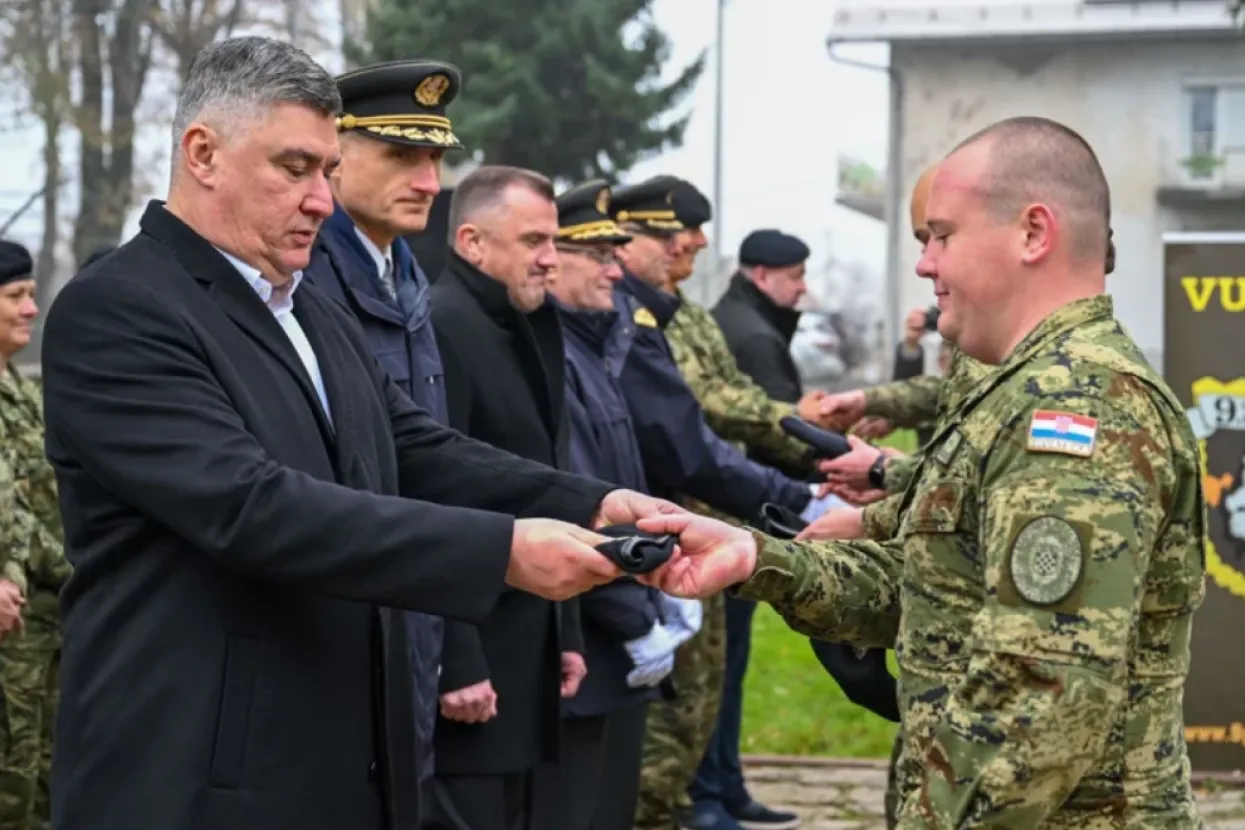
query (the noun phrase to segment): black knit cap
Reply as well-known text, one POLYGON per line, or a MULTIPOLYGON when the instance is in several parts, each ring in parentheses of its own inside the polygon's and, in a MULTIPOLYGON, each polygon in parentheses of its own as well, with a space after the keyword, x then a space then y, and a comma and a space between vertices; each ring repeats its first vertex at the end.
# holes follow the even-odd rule
POLYGON ((0 240, 0 285, 5 285, 16 281, 32 279, 33 275, 33 263, 32 258, 27 248, 19 243, 7 240, 0 240))
POLYGON ((760 266, 778 268, 796 265, 808 259, 811 251, 806 244, 798 238, 775 229, 764 229, 751 232, 742 242, 739 251, 739 262, 741 266, 760 266))

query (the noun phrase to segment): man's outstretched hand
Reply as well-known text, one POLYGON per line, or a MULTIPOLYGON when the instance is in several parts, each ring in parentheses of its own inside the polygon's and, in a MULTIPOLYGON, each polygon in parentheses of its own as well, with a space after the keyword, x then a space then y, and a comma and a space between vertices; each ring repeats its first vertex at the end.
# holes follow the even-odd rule
POLYGON ((679 550, 668 564, 639 580, 675 597, 692 598, 706 598, 750 578, 755 568, 757 552, 754 539, 749 532, 710 518, 687 513, 673 515, 658 515, 636 521, 638 528, 649 533, 679 535, 679 550))
POLYGON ((610 491, 601 502, 592 523, 592 529, 613 525, 634 525, 641 519, 653 516, 683 514, 688 511, 678 505, 668 501, 625 489, 610 491))

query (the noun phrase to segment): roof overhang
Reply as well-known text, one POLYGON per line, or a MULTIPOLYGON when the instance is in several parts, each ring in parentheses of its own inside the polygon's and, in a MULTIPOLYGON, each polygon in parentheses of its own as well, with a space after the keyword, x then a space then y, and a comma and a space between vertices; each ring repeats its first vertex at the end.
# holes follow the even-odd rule
POLYGON ((931 3, 923 7, 882 8, 878 7, 842 8, 836 13, 827 44, 879 42, 931 45, 951 45, 1018 40, 1030 42, 1178 39, 1239 38, 1243 34, 1229 12, 1226 0, 1185 0, 1101 2, 1034 3, 1021 5, 942 5, 931 3))

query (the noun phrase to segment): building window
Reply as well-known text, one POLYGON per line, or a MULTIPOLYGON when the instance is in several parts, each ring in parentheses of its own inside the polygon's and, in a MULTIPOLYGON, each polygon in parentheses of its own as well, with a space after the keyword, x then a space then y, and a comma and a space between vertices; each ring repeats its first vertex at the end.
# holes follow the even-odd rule
POLYGON ((1203 181, 1217 178, 1220 167, 1228 162, 1228 157, 1235 155, 1245 158, 1245 81, 1238 83, 1190 86, 1187 90, 1189 121, 1188 159, 1186 165, 1190 179, 1203 181))

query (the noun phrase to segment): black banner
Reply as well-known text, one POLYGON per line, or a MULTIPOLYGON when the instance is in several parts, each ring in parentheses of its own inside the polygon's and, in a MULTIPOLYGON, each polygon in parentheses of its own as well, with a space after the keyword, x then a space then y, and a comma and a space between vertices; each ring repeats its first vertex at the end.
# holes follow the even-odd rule
POLYGON ((1199 772, 1245 770, 1245 660, 1241 660, 1245 621, 1245 312, 1245 234, 1173 234, 1165 237, 1164 377, 1186 407, 1202 456, 1209 525, 1206 559, 1208 574, 1206 600, 1194 619, 1191 672, 1185 689, 1186 738, 1193 768, 1199 772))

